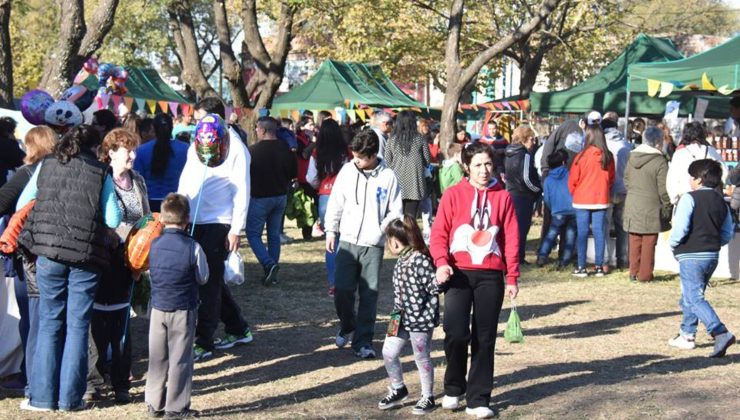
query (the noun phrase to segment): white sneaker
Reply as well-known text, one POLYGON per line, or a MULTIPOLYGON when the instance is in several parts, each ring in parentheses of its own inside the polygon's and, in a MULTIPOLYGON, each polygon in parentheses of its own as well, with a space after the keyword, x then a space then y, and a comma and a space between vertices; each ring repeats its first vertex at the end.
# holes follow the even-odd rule
POLYGON ((445 395, 442 400, 442 406, 444 409, 453 410, 458 409, 461 396, 451 396, 445 395))
POLYGON ((466 408, 466 414, 473 416, 479 419, 491 418, 495 417, 495 412, 491 409, 487 407, 478 407, 474 408, 466 408))
POLYGON ((340 330, 340 332, 338 332, 335 339, 335 343, 338 348, 342 348, 346 346, 352 339, 353 335, 353 332, 352 332, 342 335, 340 330))
POLYGON ((694 337, 690 337, 679 334, 674 338, 668 341, 668 344, 673 347, 688 350, 694 349, 696 346, 694 337))
POLYGON ((27 398, 20 402, 20 409, 22 410, 40 412, 50 412, 54 410, 47 408, 36 407, 30 404, 30 400, 27 398))

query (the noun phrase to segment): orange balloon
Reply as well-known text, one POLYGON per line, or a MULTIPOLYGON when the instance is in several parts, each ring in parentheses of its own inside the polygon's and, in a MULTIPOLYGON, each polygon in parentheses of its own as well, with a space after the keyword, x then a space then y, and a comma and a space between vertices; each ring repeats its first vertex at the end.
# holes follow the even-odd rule
POLYGON ((159 213, 152 213, 141 218, 136 224, 129 234, 125 242, 126 256, 126 261, 128 265, 132 270, 141 272, 149 269, 149 253, 153 240, 160 236, 162 233, 164 226, 161 222, 159 213))

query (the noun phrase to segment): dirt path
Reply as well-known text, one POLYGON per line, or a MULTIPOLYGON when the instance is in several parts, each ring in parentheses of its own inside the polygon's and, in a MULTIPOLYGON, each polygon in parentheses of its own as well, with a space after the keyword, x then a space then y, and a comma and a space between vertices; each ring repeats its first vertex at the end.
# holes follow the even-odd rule
MULTIPOLYGON (((568 274, 534 268, 524 270, 519 302, 526 342, 512 345, 499 338, 495 362, 495 386, 492 400, 501 417, 542 418, 737 418, 740 407, 740 346, 733 347, 725 359, 706 359, 712 343, 703 330, 697 338, 699 348, 690 352, 671 349, 666 343, 677 331, 681 315, 677 305, 679 286, 676 277, 667 275, 650 284, 630 284, 625 273, 616 273, 601 279, 572 280, 568 274)), ((279 286, 266 288, 259 284, 259 271, 248 251, 248 283, 233 289, 255 333, 254 343, 216 354, 214 358, 196 366, 193 408, 202 411, 202 416, 240 418, 407 418, 420 389, 410 348, 403 358, 407 384, 412 396, 404 409, 385 413, 376 409, 377 401, 384 395, 387 382, 382 360, 360 361, 347 349, 339 350, 333 345, 336 323, 332 300, 326 296, 322 242, 297 243, 284 247, 279 286)), ((75 418, 146 418, 143 401, 147 324, 138 318, 132 322, 134 345, 134 404, 123 406, 102 403, 75 418)), ((738 282, 721 282, 706 293, 728 328, 740 333, 740 293, 738 282)), ((375 347, 379 353, 391 303, 389 282, 393 260, 387 259, 384 264, 375 347)), ((435 391, 441 399, 444 368, 443 333, 439 327, 434 334, 435 391)), ((39 418, 18 410, 19 399, 0 394, 0 412, 3 418, 39 418)), ((463 412, 451 413, 437 409, 429 418, 467 418, 463 412)), ((502 331, 509 313, 507 303, 500 319, 502 331)), ((293 237, 299 236, 296 230, 288 231, 293 237)), ((70 416, 50 414, 49 418, 70 416)))

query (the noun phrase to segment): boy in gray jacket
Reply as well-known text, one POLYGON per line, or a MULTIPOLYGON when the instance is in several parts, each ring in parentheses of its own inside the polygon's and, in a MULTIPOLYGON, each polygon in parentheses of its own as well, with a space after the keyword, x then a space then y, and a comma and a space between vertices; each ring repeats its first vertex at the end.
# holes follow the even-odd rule
POLYGON ((336 178, 325 214, 326 233, 326 248, 328 252, 336 252, 336 282, 335 305, 340 324, 335 343, 341 349, 351 341, 355 355, 366 360, 376 356, 372 346, 376 317, 378 290, 378 278, 383 257, 385 237, 383 232, 390 221, 402 217, 402 203, 400 187, 392 170, 378 157, 379 141, 377 134, 372 129, 365 129, 356 135, 350 145, 354 159, 343 166, 336 178), (359 305, 356 313, 354 307, 355 292, 359 292, 359 305))

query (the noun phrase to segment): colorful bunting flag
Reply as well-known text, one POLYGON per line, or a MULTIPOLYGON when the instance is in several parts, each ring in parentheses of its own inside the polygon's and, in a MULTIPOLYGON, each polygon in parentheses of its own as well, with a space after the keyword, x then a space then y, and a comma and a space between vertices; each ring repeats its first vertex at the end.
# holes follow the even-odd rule
POLYGON ((366 121, 366 117, 365 110, 361 109, 356 109, 355 112, 357 116, 361 120, 364 122, 366 121))
POLYGON ((182 116, 183 115, 192 115, 193 112, 192 107, 191 105, 187 104, 180 104, 182 116))
POLYGON ((176 102, 169 102, 169 109, 175 118, 177 118, 178 114, 178 105, 180 105, 176 102))
POLYGON ((733 91, 733 89, 728 86, 730 85, 723 85, 717 89, 718 92, 724 95, 730 95, 733 91))
POLYGON ((354 121, 357 119, 356 115, 356 111, 352 109, 348 109, 347 112, 348 115, 351 120, 354 121))
POLYGON ((702 75, 702 90, 712 91, 716 91, 717 89, 710 80, 705 71, 702 75))
POLYGON ((145 105, 145 99, 139 98, 135 98, 135 102, 137 106, 137 110, 141 111, 145 111, 146 110, 145 105))
POLYGON ((134 98, 132 97, 124 97, 123 99, 124 103, 130 112, 131 110, 132 112, 133 101, 134 103, 134 98))
POLYGON ((300 114, 299 110, 291 110, 291 114, 290 112, 291 117, 294 122, 298 122, 300 119, 300 114))
POLYGON ((666 82, 661 82, 660 85, 660 89, 659 98, 664 98, 668 96, 672 93, 674 87, 672 83, 666 82))
POLYGON ((259 111, 259 117, 265 117, 269 115, 269 110, 266 108, 260 108, 259 111))
POLYGON ((280 117, 283 118, 288 118, 289 114, 289 110, 287 109, 280 109, 279 112, 280 117))
POLYGON ((374 113, 374 109, 372 108, 367 108, 366 110, 365 108, 365 113, 368 118, 370 118, 372 117, 374 113))
POLYGON ((512 107, 511 106, 508 101, 502 101, 502 105, 509 110, 511 110, 512 107))
POLYGON ((648 79, 647 82, 647 86, 648 90, 647 92, 650 97, 655 97, 658 92, 661 86, 661 82, 657 80, 648 79))
POLYGON ((119 107, 121 103, 122 98, 118 95, 113 95, 112 94, 111 99, 113 103, 113 111, 115 115, 119 115, 119 107))
POLYGON ((513 108, 517 110, 521 110, 520 109, 518 102, 514 101, 508 103, 511 105, 512 109, 513 108))
POLYGON ((155 114, 156 112, 156 105, 157 105, 155 100, 145 100, 146 104, 151 114, 155 114))
POLYGON ((163 113, 167 113, 168 111, 168 102, 166 101, 158 101, 158 104, 163 113))

